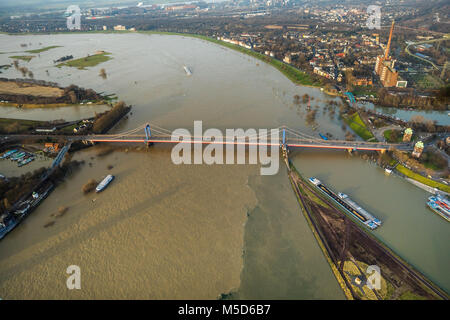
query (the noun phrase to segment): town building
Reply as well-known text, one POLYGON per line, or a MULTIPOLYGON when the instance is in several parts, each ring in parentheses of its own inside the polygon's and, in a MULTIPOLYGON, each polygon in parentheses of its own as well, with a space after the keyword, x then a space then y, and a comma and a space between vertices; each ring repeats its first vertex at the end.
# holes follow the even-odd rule
POLYGON ((413 132, 414 131, 410 128, 406 128, 408 129, 405 129, 403 137, 403 142, 407 142, 411 141, 412 136, 413 132))
POLYGON ((412 156, 416 158, 420 158, 421 155, 423 151, 424 147, 424 145, 422 141, 419 141, 415 144, 414 149, 412 153, 412 156))

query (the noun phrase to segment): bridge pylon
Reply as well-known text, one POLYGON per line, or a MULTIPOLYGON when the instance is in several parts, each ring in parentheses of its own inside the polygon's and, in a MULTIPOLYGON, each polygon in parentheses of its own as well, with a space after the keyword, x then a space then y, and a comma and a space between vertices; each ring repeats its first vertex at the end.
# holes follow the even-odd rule
POLYGON ((146 138, 145 139, 145 144, 148 146, 152 145, 154 143, 150 142, 151 143, 148 142, 151 137, 151 129, 150 124, 147 124, 144 129, 146 138))
POLYGON ((288 149, 286 141, 286 131, 284 127, 282 130, 282 142, 280 146, 282 150, 282 154, 286 164, 288 171, 290 171, 290 168, 288 154, 288 149))
POLYGON ((284 127, 282 130, 282 147, 286 148, 286 130, 284 127))

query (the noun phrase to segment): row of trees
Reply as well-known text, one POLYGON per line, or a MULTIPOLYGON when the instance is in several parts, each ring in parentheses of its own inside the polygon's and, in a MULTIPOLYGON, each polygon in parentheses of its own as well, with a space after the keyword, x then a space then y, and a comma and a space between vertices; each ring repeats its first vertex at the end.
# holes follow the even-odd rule
POLYGON ((432 96, 420 96, 416 94, 412 91, 399 92, 395 94, 391 94, 389 91, 382 87, 378 92, 378 103, 385 106, 398 107, 406 106, 410 107, 414 107, 420 109, 429 110, 434 109, 447 110, 447 105, 441 99, 437 99, 432 96))
POLYGON ((30 192, 33 188, 39 181, 46 168, 41 168, 31 172, 27 173, 19 177, 13 177, 8 180, 0 180, 0 213, 2 213, 9 209, 12 205, 24 195, 30 192))
POLYGON ((110 129, 113 125, 119 121, 130 109, 123 101, 118 101, 111 110, 96 116, 93 126, 93 133, 103 133, 110 129))

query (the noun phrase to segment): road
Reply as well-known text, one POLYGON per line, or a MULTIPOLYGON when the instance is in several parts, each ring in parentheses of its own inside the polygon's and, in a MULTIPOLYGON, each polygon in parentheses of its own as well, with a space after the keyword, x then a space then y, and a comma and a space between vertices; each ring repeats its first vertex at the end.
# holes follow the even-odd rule
POLYGON ((441 41, 445 41, 450 40, 450 35, 448 34, 447 34, 442 38, 429 40, 417 42, 410 44, 407 45, 405 49, 405 51, 407 54, 432 65, 435 69, 439 70, 443 68, 442 67, 440 68, 433 62, 427 59, 422 58, 414 54, 413 54, 409 51, 409 47, 412 45, 414 46, 422 44, 431 43, 441 41))

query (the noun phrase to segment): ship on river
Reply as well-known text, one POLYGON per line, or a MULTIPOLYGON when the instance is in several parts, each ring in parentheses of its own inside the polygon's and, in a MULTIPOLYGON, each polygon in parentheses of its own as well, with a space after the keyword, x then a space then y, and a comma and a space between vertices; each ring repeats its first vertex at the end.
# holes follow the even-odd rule
POLYGON ((97 185, 96 190, 97 193, 103 191, 109 184, 114 178, 114 176, 112 175, 108 175, 97 185))
POLYGON ((437 194, 439 195, 432 196, 428 198, 427 206, 434 212, 442 217, 448 221, 450 221, 450 201, 446 198, 444 196, 437 194))
POLYGON ((343 193, 339 192, 338 197, 340 198, 351 207, 369 220, 373 221, 377 226, 379 226, 383 223, 378 219, 376 218, 355 202, 347 195, 343 193))
POLYGON ((355 202, 350 199, 347 195, 343 193, 339 193, 337 195, 323 184, 319 179, 312 177, 308 180, 314 185, 322 192, 338 204, 347 212, 370 229, 373 230, 381 225, 381 221, 373 216, 361 207, 355 202))
POLYGON ((191 70, 186 66, 183 66, 183 67, 185 71, 188 76, 191 76, 192 74, 191 70))

